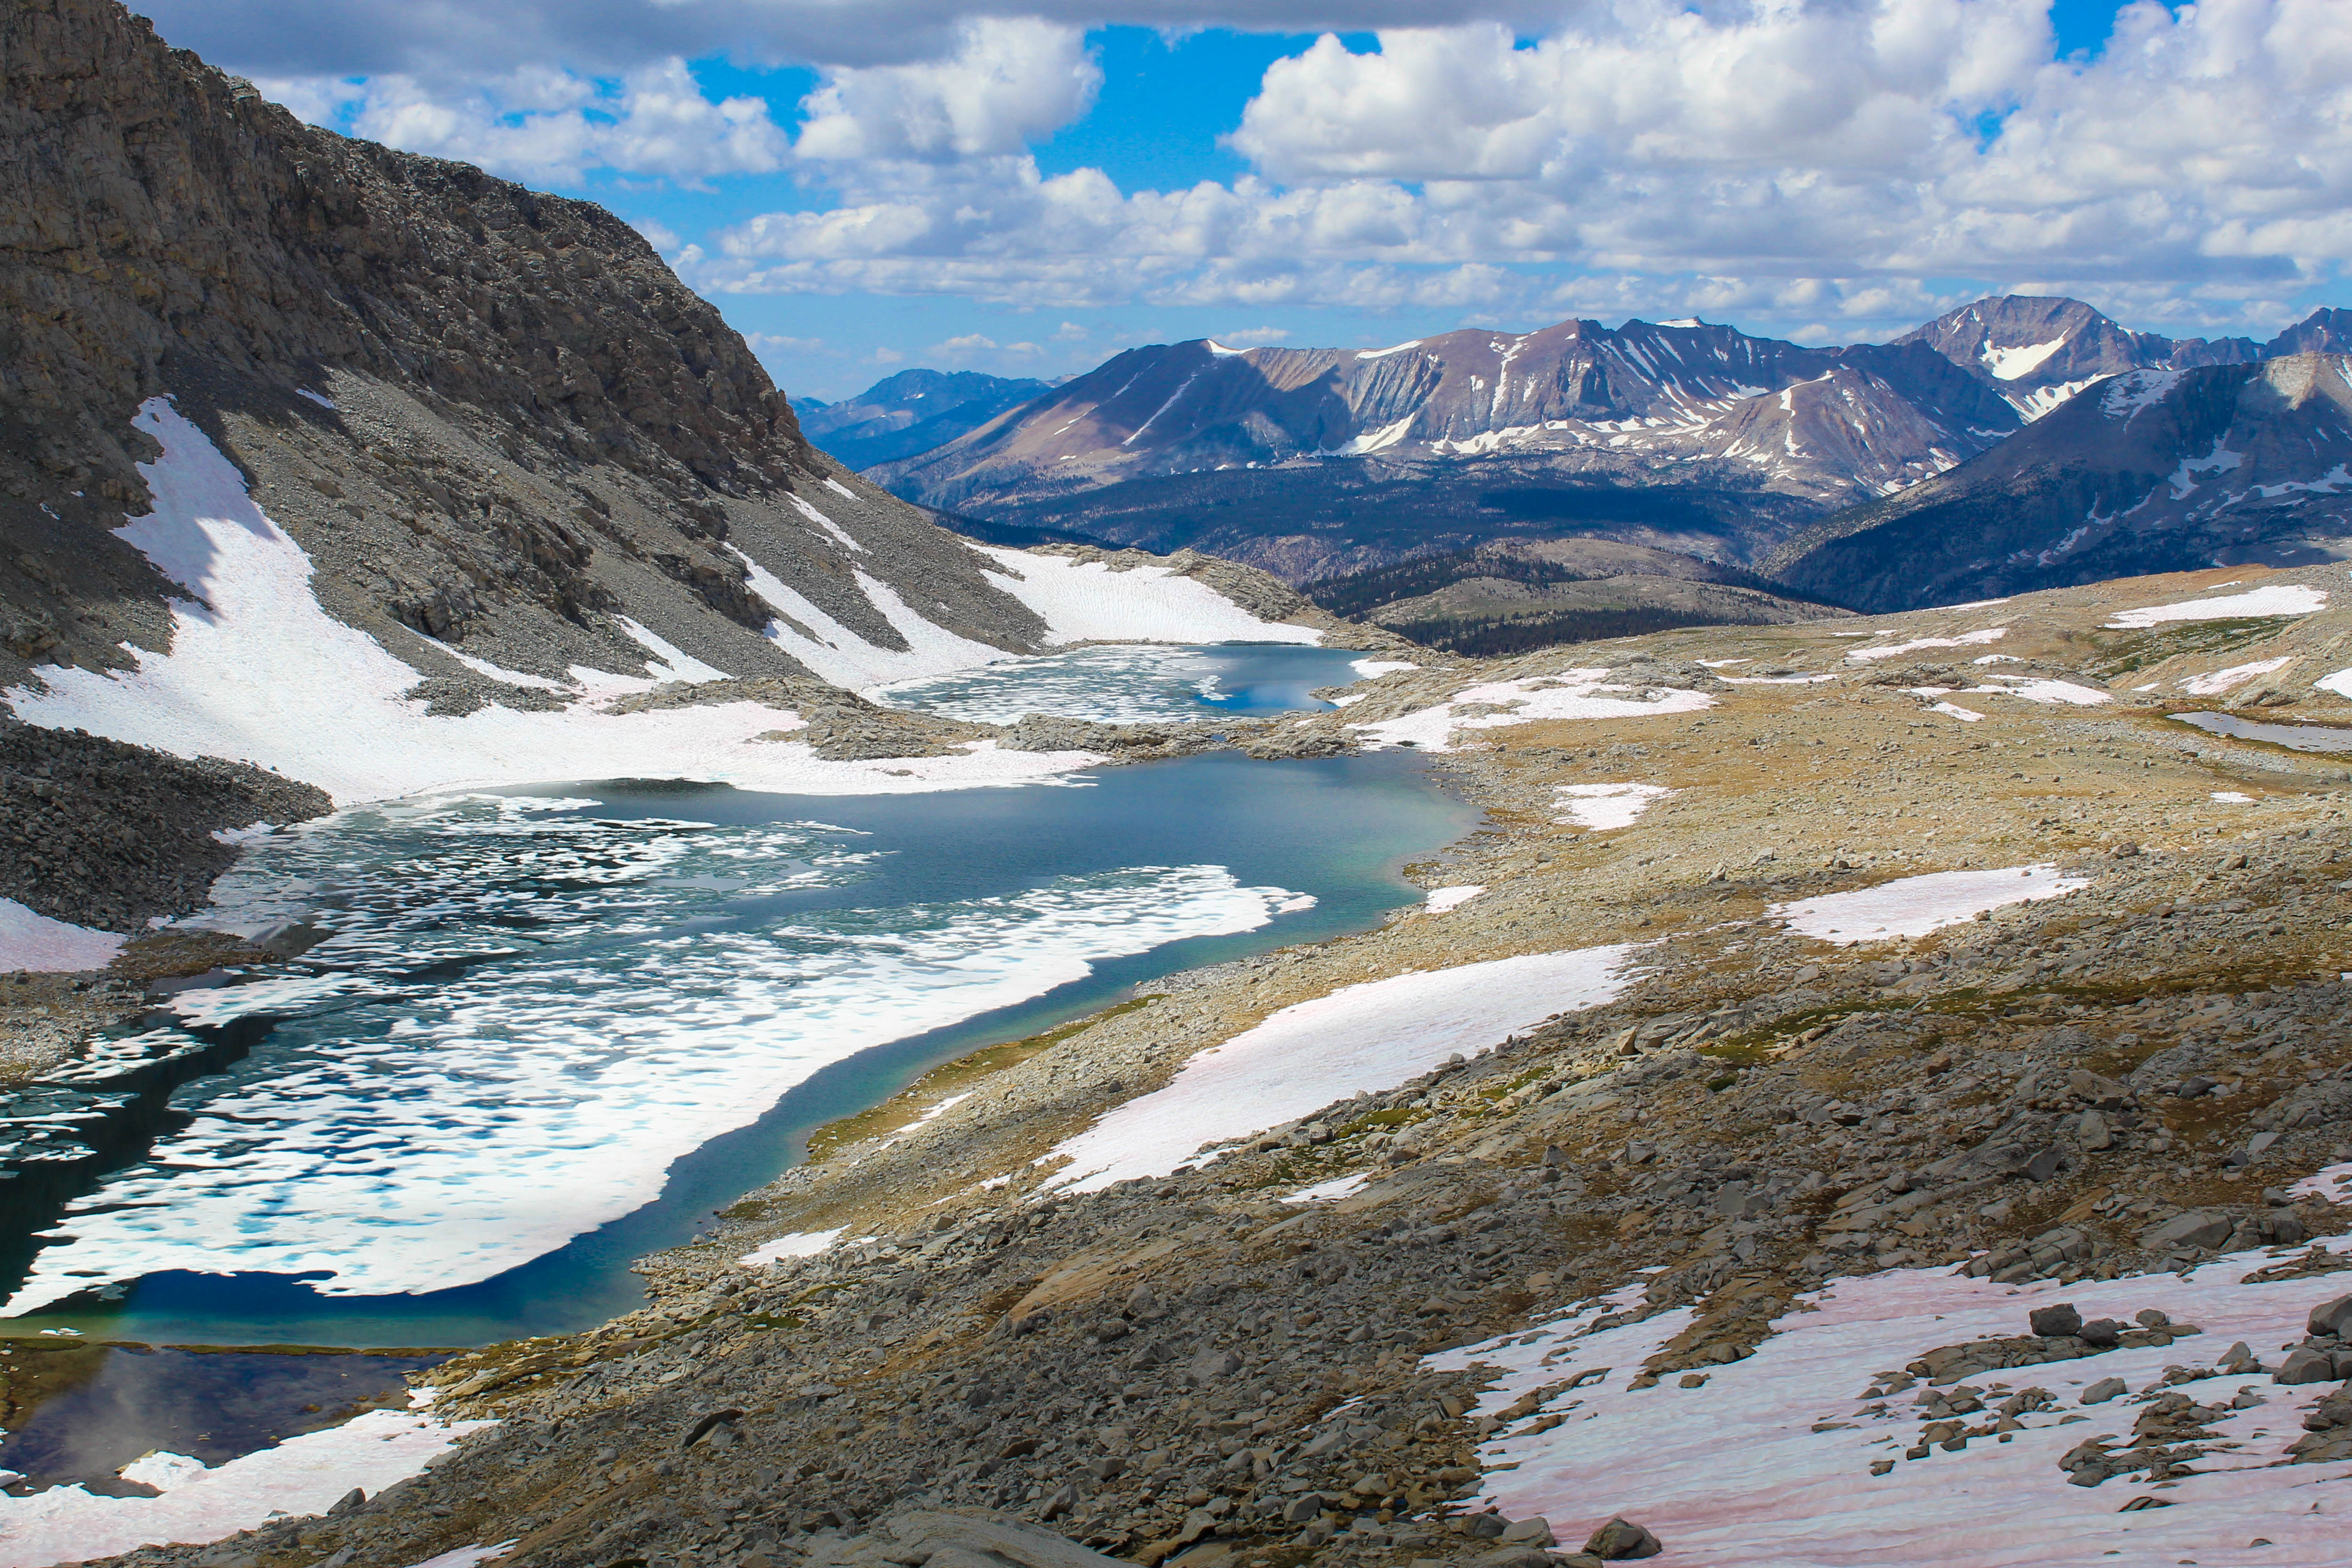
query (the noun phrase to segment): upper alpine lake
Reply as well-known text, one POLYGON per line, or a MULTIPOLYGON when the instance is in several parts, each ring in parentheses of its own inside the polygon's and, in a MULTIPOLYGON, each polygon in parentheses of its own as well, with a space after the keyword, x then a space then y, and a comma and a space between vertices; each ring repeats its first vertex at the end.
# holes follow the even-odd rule
MULTIPOLYGON (((60 1329, 149 1342, 456 1345, 580 1329, 631 1309, 641 1297, 629 1260, 690 1237, 700 1218, 792 1164, 811 1129, 875 1104, 937 1062, 1081 1015, 1175 971, 1363 928, 1420 896, 1398 874, 1402 861, 1457 837, 1474 820, 1403 753, 1269 763, 1216 753, 1067 776, 1049 784, 891 795, 790 795, 635 780, 469 794, 352 810, 257 840, 198 923, 249 931, 294 921, 322 935, 296 959, 189 992, 106 1054, 148 1059, 229 1041, 242 1052, 174 1089, 160 1131, 12 1237, 13 1333, 60 1329)), ((1198 719, 1321 707, 1307 692, 1354 677, 1343 652, 1255 647, 1083 648, 877 694, 900 705, 992 718, 1034 711, 1106 719, 1198 719)))

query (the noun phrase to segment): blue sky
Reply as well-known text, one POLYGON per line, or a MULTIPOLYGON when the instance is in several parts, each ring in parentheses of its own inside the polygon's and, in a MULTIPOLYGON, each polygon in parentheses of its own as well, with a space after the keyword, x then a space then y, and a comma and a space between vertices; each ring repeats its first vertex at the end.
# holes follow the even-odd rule
POLYGON ((1474 324, 1521 329, 1571 316, 1700 316, 1813 342, 1883 337, 1989 290, 2076 293, 2133 325, 2184 335, 2273 330, 2333 301, 2352 248, 2352 6, 2340 0, 1038 0, 1031 15, 971 13, 953 0, 156 0, 158 27, 317 121, 602 202, 643 229, 751 340, 789 394, 836 398, 908 364, 1053 377, 1083 370, 1130 343, 1208 335, 1245 342, 1366 347, 1474 324))

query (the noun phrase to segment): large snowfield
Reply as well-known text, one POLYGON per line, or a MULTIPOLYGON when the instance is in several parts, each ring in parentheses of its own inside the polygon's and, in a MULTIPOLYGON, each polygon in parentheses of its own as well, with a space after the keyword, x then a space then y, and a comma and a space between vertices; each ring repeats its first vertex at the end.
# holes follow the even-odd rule
MULTIPOLYGON (((327 616, 313 594, 311 560, 249 497, 241 473, 164 399, 146 403, 133 423, 162 444, 162 457, 141 467, 156 507, 119 531, 192 596, 173 603, 171 652, 135 652, 137 671, 45 670, 46 691, 17 687, 5 694, 21 718, 44 727, 74 728, 189 757, 207 754, 252 763, 324 787, 342 805, 452 789, 630 776, 682 777, 795 794, 894 793, 1030 782, 1097 761, 1085 753, 1007 753, 983 742, 955 757, 827 763, 799 742, 758 738, 800 727, 795 717, 752 702, 622 715, 596 711, 523 712, 495 706, 459 717, 434 717, 404 695, 421 677, 368 636, 327 616)), ((1198 583, 1154 566, 1122 572, 1063 558, 986 550, 1000 586, 1045 617, 1057 644, 1089 639, 1318 641, 1311 629, 1261 622, 1198 583)), ((779 610, 834 638, 823 647, 780 629, 778 638, 827 676, 861 684, 935 673, 1015 657, 945 631, 912 613, 882 583, 859 575, 870 597, 915 646, 904 655, 875 647, 839 627, 763 571, 752 585, 779 610)), ((684 657, 643 627, 625 626, 648 653, 649 677, 574 668, 578 688, 591 702, 677 679, 709 679, 722 673, 684 657)))
POLYGON ((1473 1054, 1555 1015, 1600 1005, 1622 993, 1631 947, 1616 945, 1498 960, 1363 983, 1281 1010, 1252 1028, 1195 1057, 1163 1089, 1122 1104, 1044 1157, 1041 1163, 1068 1157, 1053 1184, 1088 1193, 1136 1177, 1165 1175, 1193 1160, 1203 1145, 1254 1133, 1356 1094, 1386 1089, 1440 1065, 1454 1053, 1473 1054))
POLYGON ((1513 1520, 1542 1515, 1571 1547, 1614 1513, 1640 1521, 1664 1542, 1659 1563, 1756 1568, 2099 1568, 2182 1563, 2305 1568, 2352 1563, 2352 1463, 2284 1464, 2305 1411, 2337 1384, 2276 1386, 2268 1374, 2208 1375, 2172 1386, 2203 1405, 2228 1405, 2242 1389, 2262 1401, 2210 1427, 2231 1446, 2194 1462, 2198 1472, 2164 1484, 2117 1476, 2095 1488, 2072 1485, 2059 1458, 2094 1436, 2127 1445, 2143 1400, 2171 1367, 2209 1368, 2237 1341, 2273 1368, 2313 1307, 2345 1291, 2347 1274, 2248 1284, 2243 1277, 2275 1260, 2255 1251, 2224 1257, 2181 1277, 2158 1273, 2098 1283, 2000 1285, 1935 1267, 1847 1278, 1799 1301, 1748 1359, 1707 1369, 1701 1386, 1627 1387, 1645 1361, 1693 1321, 1687 1307, 1605 1331, 1596 1321, 1639 1300, 1639 1285, 1537 1328, 1429 1358, 1439 1370, 1486 1364, 1505 1373, 1477 1407, 1496 1414, 1531 1390, 1559 1387, 1532 1415, 1486 1444, 1483 1500, 1513 1520), (2025 1429, 1906 1460, 1924 1427, 1914 1389, 1866 1403, 1864 1390, 1936 1347, 2027 1332, 2030 1310, 2060 1302, 2127 1322, 2147 1308, 2203 1331, 2168 1348, 2119 1349, 2074 1361, 1969 1376, 1989 1406, 2032 1386, 2052 1394, 2057 1408, 2021 1417, 2025 1429), (2084 1408, 2084 1389, 2116 1376, 2133 1393, 2084 1408), (1539 1434, 1523 1428, 1549 1414, 1567 1418, 1539 1434), (2142 1496, 2170 1505, 2120 1511, 2142 1496))

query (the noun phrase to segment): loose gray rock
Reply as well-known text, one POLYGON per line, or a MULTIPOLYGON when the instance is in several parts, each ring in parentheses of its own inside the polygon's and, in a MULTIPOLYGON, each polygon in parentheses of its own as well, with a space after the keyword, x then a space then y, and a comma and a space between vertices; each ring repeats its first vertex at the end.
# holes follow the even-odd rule
POLYGON ((1664 1550, 1662 1542, 1646 1528, 1619 1516, 1613 1517, 1593 1532, 1585 1544, 1585 1552, 1604 1561, 1640 1559, 1654 1556, 1664 1550))

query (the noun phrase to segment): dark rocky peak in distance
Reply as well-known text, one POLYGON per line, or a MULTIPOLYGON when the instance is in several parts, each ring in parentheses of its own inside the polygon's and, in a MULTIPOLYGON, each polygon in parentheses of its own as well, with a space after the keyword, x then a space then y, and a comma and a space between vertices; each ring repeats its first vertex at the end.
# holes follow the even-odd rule
POLYGON ((2352 556, 2352 356, 2309 353, 2245 363, 2127 371, 2076 395, 1998 447, 1902 494, 1832 515, 1804 531, 1761 564, 1781 583, 1874 613, 1972 600, 2158 572, 2233 564, 2302 565, 2352 556))
POLYGON ((2352 310, 2323 307, 2299 323, 2281 332, 2260 350, 2263 357, 2277 357, 2293 354, 2352 353, 2352 310))
POLYGON ((803 400, 800 403, 801 425, 809 437, 842 462, 857 468, 932 449, 1050 390, 1047 382, 1028 378, 1005 378, 975 372, 945 372, 920 367, 894 374, 856 395, 830 405, 803 400))
POLYGON ((1960 308, 1894 340, 1895 345, 1921 342, 1992 385, 2029 420, 2047 412, 2095 379, 2131 369, 2168 363, 2173 346, 2168 339, 2127 330, 2087 304, 2067 298, 1996 295, 1960 308))

